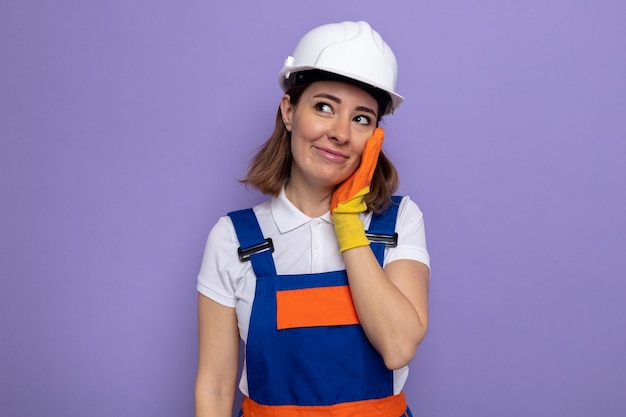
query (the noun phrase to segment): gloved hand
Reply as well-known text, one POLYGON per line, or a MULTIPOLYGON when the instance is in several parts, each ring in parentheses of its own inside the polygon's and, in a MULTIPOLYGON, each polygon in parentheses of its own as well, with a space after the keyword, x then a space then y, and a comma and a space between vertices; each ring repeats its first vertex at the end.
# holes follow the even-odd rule
POLYGON ((331 198, 330 210, 341 252, 357 247, 369 245, 369 241, 366 237, 363 224, 359 217, 359 213, 366 211, 367 207, 364 197, 370 190, 370 185, 384 138, 384 130, 378 127, 367 141, 361 159, 360 167, 336 189, 331 198))

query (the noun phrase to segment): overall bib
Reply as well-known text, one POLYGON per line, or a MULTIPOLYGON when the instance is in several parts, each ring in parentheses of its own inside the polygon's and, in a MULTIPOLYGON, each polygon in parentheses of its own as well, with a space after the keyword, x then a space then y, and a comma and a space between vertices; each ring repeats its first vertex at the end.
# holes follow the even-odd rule
MULTIPOLYGON (((410 415, 403 393, 393 396, 393 372, 386 368, 380 355, 369 342, 359 323, 351 297, 345 270, 314 274, 290 275, 277 275, 272 254, 272 240, 264 238, 252 208, 229 213, 240 243, 239 254, 241 261, 250 261, 256 276, 256 291, 251 314, 246 349, 246 361, 249 396, 243 399, 243 417, 309 417, 322 416, 345 417, 397 417, 410 415)), ((394 203, 385 213, 373 215, 368 233, 374 253, 382 267, 385 245, 398 241, 394 231, 400 197, 394 197, 394 203)))

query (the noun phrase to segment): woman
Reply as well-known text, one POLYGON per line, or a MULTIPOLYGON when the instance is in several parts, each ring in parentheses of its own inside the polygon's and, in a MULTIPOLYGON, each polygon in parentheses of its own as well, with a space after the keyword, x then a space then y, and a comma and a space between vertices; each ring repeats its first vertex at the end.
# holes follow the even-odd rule
POLYGON ((320 26, 303 36, 278 76, 284 94, 281 98, 274 133, 257 154, 244 181, 273 198, 255 207, 231 213, 219 220, 210 233, 198 279, 199 357, 196 391, 196 416, 231 416, 238 371, 239 337, 245 342, 245 361, 239 386, 244 396, 242 408, 244 417, 311 415, 396 417, 410 413, 402 391, 409 364, 426 333, 428 321, 427 304, 429 270, 422 215, 417 205, 408 198, 391 197, 398 184, 396 169, 381 151, 384 134, 378 126, 382 116, 393 112, 404 99, 395 92, 397 66, 392 50, 366 22, 345 22, 320 26))

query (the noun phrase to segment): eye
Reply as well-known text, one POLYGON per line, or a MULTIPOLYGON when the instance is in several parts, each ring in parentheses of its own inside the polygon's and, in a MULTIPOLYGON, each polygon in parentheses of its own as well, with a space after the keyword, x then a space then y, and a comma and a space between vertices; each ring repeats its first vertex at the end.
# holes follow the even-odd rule
POLYGON ((328 103, 324 102, 317 102, 315 106, 316 110, 326 113, 332 113, 332 108, 328 103))
POLYGON ((367 125, 371 124, 371 118, 367 116, 363 115, 359 115, 354 118, 354 120, 358 123, 363 125, 367 125))

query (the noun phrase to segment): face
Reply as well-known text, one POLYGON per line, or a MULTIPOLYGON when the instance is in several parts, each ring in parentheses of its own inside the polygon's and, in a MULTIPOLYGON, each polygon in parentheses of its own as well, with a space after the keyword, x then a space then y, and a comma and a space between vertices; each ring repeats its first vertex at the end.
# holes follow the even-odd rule
POLYGON ((286 128, 291 132, 291 148, 293 158, 290 181, 290 185, 319 187, 331 189, 345 180, 357 169, 366 142, 372 135, 376 127, 378 104, 372 96, 363 90, 353 85, 335 81, 320 81, 310 84, 303 93, 297 105, 293 105, 287 95, 283 96, 281 103, 281 109, 286 128))

